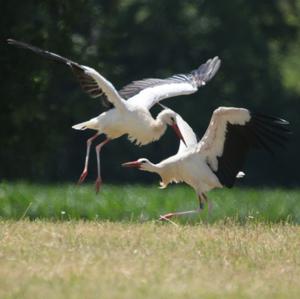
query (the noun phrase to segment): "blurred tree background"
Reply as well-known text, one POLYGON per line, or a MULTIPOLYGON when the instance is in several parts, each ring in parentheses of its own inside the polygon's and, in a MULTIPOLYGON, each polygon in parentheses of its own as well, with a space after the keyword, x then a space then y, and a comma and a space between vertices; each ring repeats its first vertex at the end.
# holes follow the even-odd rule
MULTIPOLYGON (((164 103, 179 112, 191 125, 200 137, 204 133, 213 110, 221 105, 244 107, 284 118, 291 122, 294 133, 286 150, 280 152, 273 158, 264 153, 252 154, 245 169, 247 174, 242 184, 270 184, 288 186, 299 185, 300 177, 299 171, 300 125, 299 117, 300 107, 300 61, 299 57, 300 45, 300 0, 244 1, 203 0, 193 1, 169 0, 121 0, 102 1, 98 0, 8 1, 0 0, 0 34, 1 38, 0 59, 1 108, 0 113, 0 179, 14 180, 21 179, 38 182, 76 181, 83 167, 85 152, 85 140, 94 133, 71 130, 72 125, 100 114, 103 110, 98 100, 91 99, 84 93, 68 68, 37 56, 30 52, 6 45, 6 38, 14 38, 60 54, 78 62, 95 68, 115 85, 118 89, 134 80, 150 77, 166 77, 176 73, 190 72, 211 57, 218 55, 222 60, 222 66, 215 78, 209 84, 194 95, 164 101, 164 103)), ((108 144, 102 151, 102 165, 103 179, 108 182, 158 181, 153 175, 121 168, 120 163, 145 156, 156 162, 176 152, 179 143, 169 129, 167 133, 159 142, 139 148, 130 143, 123 137, 108 144)), ((95 158, 92 150, 89 179, 95 178, 95 158)), ((157 114, 161 109, 153 108, 153 115, 157 114)))

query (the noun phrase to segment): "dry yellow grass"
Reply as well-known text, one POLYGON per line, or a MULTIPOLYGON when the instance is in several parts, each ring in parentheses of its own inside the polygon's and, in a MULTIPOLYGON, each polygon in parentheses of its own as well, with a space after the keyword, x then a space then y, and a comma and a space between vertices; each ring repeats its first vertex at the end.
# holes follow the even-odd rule
POLYGON ((242 226, 232 223, 223 223, 211 225, 177 226, 152 222, 142 224, 98 222, 57 222, 1 221, 0 226, 0 298, 166 298, 300 298, 300 227, 287 224, 247 224, 242 226))

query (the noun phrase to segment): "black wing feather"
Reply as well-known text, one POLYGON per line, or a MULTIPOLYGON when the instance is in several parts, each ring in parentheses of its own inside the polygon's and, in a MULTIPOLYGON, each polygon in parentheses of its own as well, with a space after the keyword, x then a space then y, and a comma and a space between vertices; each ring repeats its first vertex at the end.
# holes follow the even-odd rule
POLYGON ((146 79, 134 81, 131 83, 125 86, 120 90, 118 91, 121 97, 125 99, 128 99, 136 95, 143 90, 149 87, 152 87, 170 83, 175 83, 170 79, 172 78, 164 79, 148 78, 146 79))
MULTIPOLYGON (((93 78, 86 73, 84 67, 77 63, 73 61, 59 55, 39 48, 23 42, 18 41, 11 39, 7 39, 8 44, 16 46, 20 48, 28 49, 39 55, 60 63, 66 64, 70 66, 75 76, 78 80, 83 90, 89 95, 94 98, 100 97, 100 96, 104 95, 103 91, 101 89, 93 78)), ((112 108, 114 107, 112 103, 108 101, 105 95, 101 100, 104 107, 108 108, 112 108)))
POLYGON ((252 112, 250 120, 244 125, 234 125, 227 122, 227 129, 222 156, 218 157, 218 169, 215 173, 222 185, 226 186, 230 188, 234 185, 238 172, 243 168, 248 151, 253 148, 266 150, 272 153, 274 152, 273 147, 278 146, 285 147, 286 142, 290 133, 289 122, 282 119, 252 112))
POLYGON ((74 65, 70 64, 71 68, 74 74, 78 80, 80 84, 82 89, 89 95, 93 98, 96 98, 102 96, 102 105, 106 108, 110 109, 114 107, 114 105, 109 101, 104 93, 92 76, 89 76, 81 66, 74 65))

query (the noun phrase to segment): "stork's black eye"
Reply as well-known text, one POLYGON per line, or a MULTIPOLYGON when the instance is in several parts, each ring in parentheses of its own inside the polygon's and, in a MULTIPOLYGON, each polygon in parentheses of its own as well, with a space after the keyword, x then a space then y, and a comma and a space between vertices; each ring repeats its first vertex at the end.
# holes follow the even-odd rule
POLYGON ((146 163, 147 161, 146 160, 142 160, 141 163, 146 163))
POLYGON ((175 122, 175 118, 173 117, 170 118, 172 122, 175 122))

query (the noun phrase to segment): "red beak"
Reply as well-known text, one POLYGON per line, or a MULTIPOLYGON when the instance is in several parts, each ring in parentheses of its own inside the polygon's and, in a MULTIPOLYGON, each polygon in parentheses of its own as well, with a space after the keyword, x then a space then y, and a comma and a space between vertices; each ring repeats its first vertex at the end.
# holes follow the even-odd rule
POLYGON ((124 163, 123 162, 122 167, 133 168, 140 168, 141 164, 141 163, 137 161, 133 161, 131 162, 124 163))
POLYGON ((172 126, 172 127, 176 134, 179 139, 183 141, 183 143, 187 146, 185 141, 181 133, 179 128, 175 122, 172 126))

